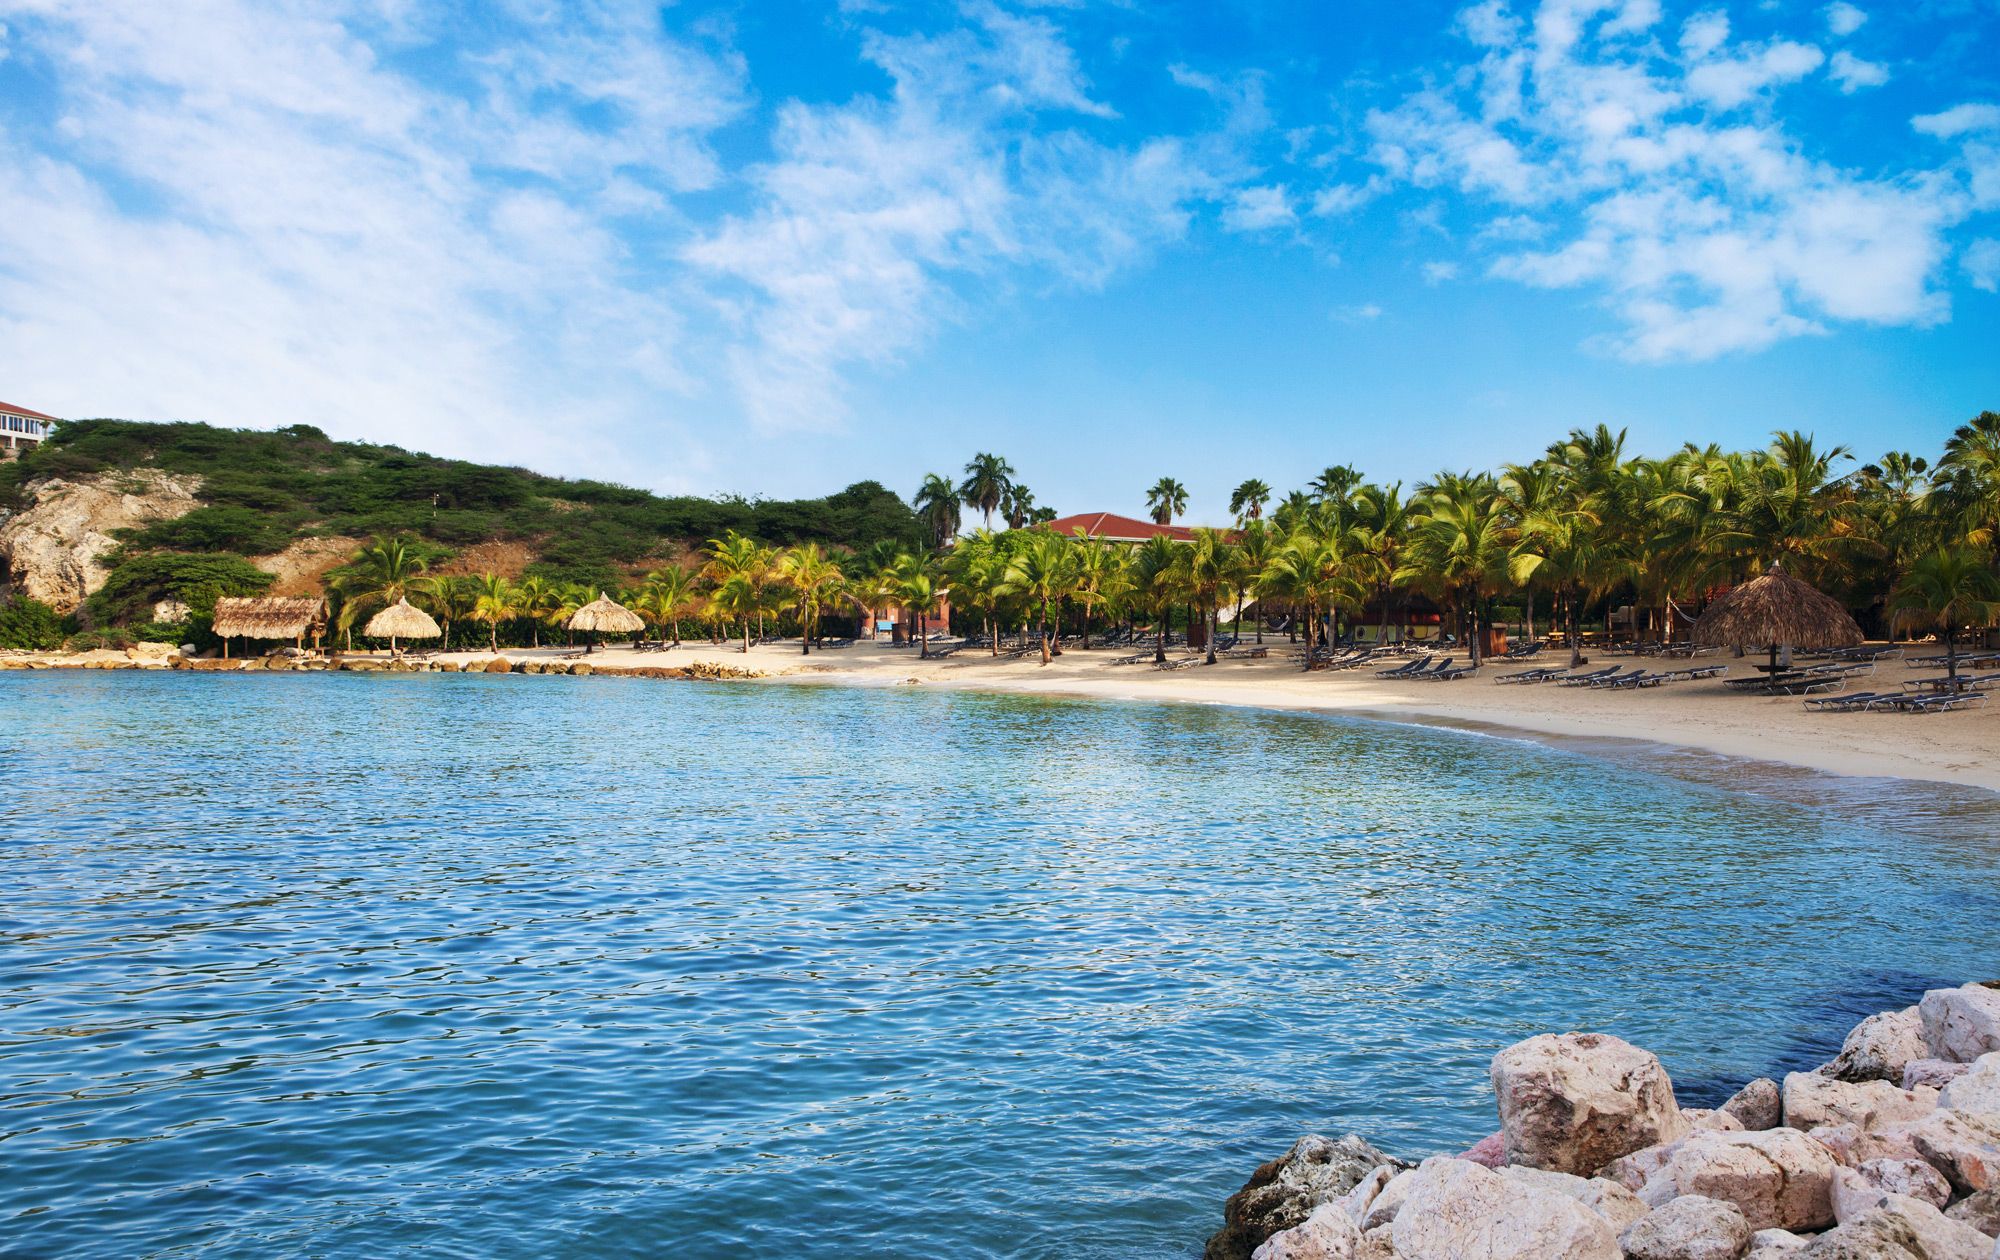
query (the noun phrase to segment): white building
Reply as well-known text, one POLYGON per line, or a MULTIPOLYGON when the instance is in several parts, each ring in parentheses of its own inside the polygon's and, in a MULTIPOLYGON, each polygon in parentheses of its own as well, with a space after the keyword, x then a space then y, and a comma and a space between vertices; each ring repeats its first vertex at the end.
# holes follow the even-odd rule
POLYGON ((13 459, 22 451, 34 448, 47 437, 57 418, 0 401, 0 459, 13 459))

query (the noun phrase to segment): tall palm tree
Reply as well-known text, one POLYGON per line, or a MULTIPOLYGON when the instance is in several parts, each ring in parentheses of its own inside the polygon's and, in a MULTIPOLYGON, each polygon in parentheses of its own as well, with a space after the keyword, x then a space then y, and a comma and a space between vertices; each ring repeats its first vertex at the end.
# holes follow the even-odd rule
POLYGON ((1030 523, 1037 511, 1033 494, 1025 485, 1015 482, 1009 485, 1000 507, 1003 518, 1010 529, 1022 529, 1030 523))
POLYGON ((670 635, 673 645, 678 647, 681 641, 680 617, 695 600, 695 577, 688 570, 676 564, 647 573, 635 610, 648 617, 661 629, 663 638, 670 635))
POLYGON ((932 473, 925 477, 913 500, 913 505, 929 533, 931 546, 935 550, 943 550, 960 529, 961 492, 945 475, 932 473))
POLYGON ((1416 523, 1405 547, 1406 560, 1398 575, 1402 579, 1427 584, 1444 593, 1457 610, 1467 638, 1472 667, 1479 667, 1481 653, 1480 634, 1483 596, 1504 574, 1508 558, 1504 522, 1498 510, 1491 480, 1451 478, 1451 490, 1441 489, 1428 496, 1424 514, 1416 523))
POLYGON ((1204 621, 1206 646, 1205 664, 1214 664, 1217 658, 1215 644, 1219 606, 1233 574, 1233 549, 1220 531, 1206 527, 1194 530, 1191 540, 1179 548, 1177 560, 1180 585, 1204 621))
POLYGON ((363 613, 392 605, 418 590, 429 564, 411 539, 376 537, 357 551, 347 564, 335 572, 331 585, 341 601, 336 623, 351 644, 352 627, 363 613))
POLYGON ((1045 666, 1050 662, 1056 630, 1052 627, 1051 606, 1068 595, 1077 572, 1071 541, 1051 532, 1038 530, 1016 550, 1010 561, 1000 589, 1003 594, 1018 595, 1038 608, 1041 663, 1045 666))
POLYGON ((550 624, 557 610, 562 605, 561 590, 558 584, 541 575, 531 574, 521 578, 513 590, 513 615, 529 622, 532 647, 539 648, 539 634, 543 625, 550 624))
POLYGON ((450 644, 452 623, 470 616, 475 595, 469 584, 463 577, 431 574, 412 584, 420 594, 420 603, 441 622, 441 643, 448 649, 450 644))
POLYGON ((1266 482, 1256 479, 1247 479, 1238 485, 1232 493, 1229 504, 1229 510, 1239 525, 1262 519, 1264 507, 1273 494, 1271 488, 1266 482))
POLYGON ((1363 481, 1363 475, 1353 467, 1345 465, 1335 465, 1325 469, 1309 483, 1309 489, 1313 497, 1321 503, 1344 504, 1350 495, 1363 481))
POLYGON ((1969 547, 1940 548, 1917 558, 1892 595, 1891 608, 1900 620, 1942 627, 1947 644, 1947 677, 1954 688, 1957 681, 1956 631, 1963 624, 1990 626, 2000 614, 2000 582, 1981 555, 1969 547))
POLYGON ((1161 477, 1147 492, 1147 506, 1155 523, 1163 526, 1171 523, 1173 519, 1186 511, 1188 492, 1183 484, 1169 477, 1161 477))
POLYGON ((745 572, 733 572, 717 583, 710 595, 711 606, 724 616, 735 618, 740 626, 742 637, 742 651, 747 655, 751 646, 751 629, 753 618, 761 612, 761 592, 756 582, 745 572))
POLYGON ((1285 598, 1306 611, 1306 637, 1305 668, 1310 670, 1314 662, 1316 649, 1321 645, 1320 632, 1324 615, 1354 601, 1362 586, 1353 576, 1337 537, 1324 532, 1304 529, 1293 535, 1272 557, 1259 579, 1260 590, 1285 598))
POLYGON ((2000 558, 2000 413, 1986 411, 1957 429, 1947 442, 1937 470, 1940 507, 1954 518, 1956 531, 1969 544, 1986 548, 1991 557, 2000 558))
POLYGON ((1016 470, 1000 456, 989 453, 979 453, 965 467, 966 476, 958 489, 958 495, 965 505, 981 512, 987 528, 991 528, 993 515, 1005 498, 1016 470))
POLYGON ((1178 556, 1179 546, 1164 535, 1154 535, 1141 544, 1133 554, 1130 570, 1133 595, 1142 607, 1156 618, 1155 662, 1166 660, 1165 645, 1171 611, 1178 603, 1182 592, 1179 583, 1178 556))
POLYGON ((803 654, 809 654, 821 612, 825 604, 837 596, 843 585, 843 573, 818 544, 807 542, 786 550, 779 559, 777 573, 789 585, 796 598, 795 608, 800 622, 803 654))
POLYGON ((929 659, 927 618, 944 592, 938 573, 927 558, 905 555, 896 567, 897 597, 903 609, 915 615, 920 658, 929 659))
POLYGON ((1525 585, 1537 579, 1549 582, 1559 595, 1564 613, 1572 670, 1582 661, 1577 618, 1584 598, 1599 591, 1616 572, 1616 553, 1599 519, 1588 511, 1566 509, 1550 505, 1535 512, 1523 522, 1508 562, 1508 574, 1516 584, 1525 585))
POLYGON ((517 616, 518 606, 516 588, 508 579, 488 572, 472 578, 473 602, 472 617, 489 625, 489 646, 492 652, 498 654, 497 631, 498 625, 517 616))

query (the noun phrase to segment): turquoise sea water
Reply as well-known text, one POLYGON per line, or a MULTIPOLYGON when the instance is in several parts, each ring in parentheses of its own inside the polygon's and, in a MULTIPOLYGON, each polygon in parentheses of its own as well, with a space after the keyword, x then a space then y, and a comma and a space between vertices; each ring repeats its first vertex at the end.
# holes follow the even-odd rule
POLYGON ((1468 1144, 1494 1127, 1483 1067, 1494 1049, 1531 1032, 1587 1026, 1617 1032, 1660 1053, 1689 1105, 1712 1103, 1750 1075, 1820 1062, 1855 1019, 1937 982, 2000 974, 2000 816, 1985 796, 1826 780, 1750 794, 1528 743, 1357 721, 1210 709, 879 691, 531 677, 0 674, 0 879, 0 1253, 42 1256, 1193 1256, 1248 1170, 1305 1131, 1357 1131, 1406 1154, 1468 1144))

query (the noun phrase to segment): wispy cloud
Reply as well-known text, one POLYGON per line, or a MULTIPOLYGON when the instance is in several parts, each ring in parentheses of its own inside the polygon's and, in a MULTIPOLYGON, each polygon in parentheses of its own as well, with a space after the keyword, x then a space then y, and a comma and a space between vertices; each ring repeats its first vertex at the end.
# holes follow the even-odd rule
MULTIPOLYGON (((1822 65, 1820 48, 1790 40, 1735 41, 1726 14, 1708 9, 1685 19, 1675 36, 1678 64, 1660 57, 1657 43, 1634 37, 1660 16, 1587 0, 1546 0, 1524 24, 1500 4, 1474 5, 1458 23, 1478 52, 1449 85, 1423 88, 1368 118, 1374 160, 1389 178, 1420 188, 1454 187, 1488 220, 1474 238, 1489 249, 1491 273, 1535 286, 1594 289, 1623 325, 1602 344, 1619 355, 1642 361, 1704 359, 1826 329, 1841 322, 1920 325, 1944 318, 1949 305, 1937 281, 1951 252, 1944 235, 1978 202, 1976 163, 1970 158, 1873 178, 1812 158, 1779 119, 1778 94, 1822 65), (1514 224, 1530 222, 1548 230, 1551 243, 1530 252, 1506 247, 1514 224)), ((1982 107, 1966 106, 1916 123, 1934 136, 1958 136, 1988 126, 1982 107)), ((1851 59, 1833 67, 1850 87, 1865 86, 1874 69, 1851 59)))

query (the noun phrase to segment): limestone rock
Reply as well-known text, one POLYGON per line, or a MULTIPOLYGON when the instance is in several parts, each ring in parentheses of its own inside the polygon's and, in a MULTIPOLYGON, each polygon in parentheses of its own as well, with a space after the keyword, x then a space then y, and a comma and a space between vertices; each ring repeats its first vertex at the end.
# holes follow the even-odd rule
POLYGON ((1386 1226, 1392 1223, 1416 1178, 1415 1169, 1406 1169, 1399 1172, 1389 1180, 1371 1201, 1363 1219, 1359 1222, 1365 1234, 1386 1226))
POLYGON ((1944 1087, 1939 1105, 1960 1112, 2000 1115, 2000 1051, 1980 1056, 1968 1069, 1944 1087))
POLYGON ((484 664, 484 673, 506 673, 511 671, 511 664, 506 657, 495 656, 484 664))
POLYGON ((1208 1240, 1203 1260, 1244 1260, 1273 1235, 1303 1224, 1320 1206, 1343 1198, 1378 1167, 1398 1162, 1353 1134, 1334 1141, 1314 1134, 1299 1139, 1285 1154, 1258 1167, 1243 1187, 1224 1204, 1225 1226, 1208 1240))
POLYGON ((1934 1260, 1927 1255, 1915 1233, 1907 1223, 1887 1212, 1874 1212, 1820 1235, 1796 1254, 1800 1260, 1934 1260))
POLYGON ((1870 1016, 1849 1033, 1838 1056, 1819 1070, 1824 1075, 1845 1082, 1887 1081, 1893 1084, 1900 1083, 1905 1066, 1911 1061, 1929 1055, 1919 1008, 1912 1006, 1901 1010, 1870 1016))
POLYGON ((1798 1255, 1808 1244, 1809 1240, 1786 1230, 1773 1229, 1757 1231, 1753 1234, 1749 1248, 1745 1254, 1745 1260, 1777 1260, 1798 1255))
POLYGON ((1394 1248, 1390 1228, 1384 1226, 1363 1233, 1362 1242, 1356 1253, 1356 1260, 1399 1260, 1394 1248))
POLYGON ((1746 1130, 1764 1130, 1778 1127, 1782 1122, 1782 1098, 1780 1089, 1776 1082, 1767 1078, 1760 1078, 1750 1082, 1723 1104, 1721 1110, 1735 1116, 1746 1130))
POLYGON ((1938 1107, 1938 1092, 1925 1086, 1908 1092, 1882 1079, 1852 1084, 1814 1073, 1790 1073, 1784 1078, 1783 1097, 1785 1124, 1806 1132, 1823 1126, 1853 1124, 1864 1132, 1917 1119, 1938 1107))
POLYGON ((1396 1165, 1384 1165, 1371 1171, 1338 1202, 1341 1209, 1360 1227, 1368 1219, 1369 1211, 1386 1186, 1400 1171, 1396 1165))
POLYGON ((1748 1247, 1753 1233, 1741 1210, 1734 1204, 1697 1195, 1685 1195, 1659 1206, 1627 1228, 1619 1238, 1626 1260, 1738 1260, 1748 1247))
POLYGON ((1951 1193, 1949 1184, 1941 1173, 1924 1160, 1916 1158, 1886 1159, 1878 1158, 1864 1161, 1853 1170, 1864 1180, 1879 1191, 1907 1196, 1943 1208, 1949 1201, 1951 1193))
POLYGON ((1746 1216, 1752 1230, 1775 1228, 1813 1231, 1832 1222, 1831 1188, 1837 1165, 1831 1152, 1809 1136, 1789 1127, 1762 1131, 1730 1132, 1698 1130, 1667 1148, 1636 1153, 1606 1168, 1606 1175, 1636 1191, 1641 1199, 1656 1207, 1679 1195, 1697 1194, 1734 1203, 1746 1216))
POLYGON ((1389 1233, 1399 1260, 1541 1260, 1559 1256, 1574 1260, 1620 1260, 1620 1250, 1608 1221, 1572 1199, 1500 1175, 1471 1162, 1450 1158, 1433 1158, 1420 1166, 1389 1233))
POLYGON ((1970 1065, 1932 1058, 1925 1058, 1912 1061, 1906 1065, 1902 1084, 1905 1089, 1913 1089, 1922 1084, 1941 1089, 1959 1076, 1970 1070, 1970 1065))
POLYGON ((1844 1170, 1838 1177, 1834 1196, 1837 1217, 1843 1227, 1887 1215, 1904 1226, 1922 1248, 1916 1253, 1931 1260, 1985 1260, 1993 1240, 1968 1224, 1949 1218, 1934 1206, 1912 1198, 1867 1187, 1855 1172, 1844 1170))
POLYGON ((1579 1033, 1533 1037, 1501 1051, 1492 1061, 1491 1076, 1510 1163, 1588 1176, 1620 1156, 1680 1137, 1689 1130, 1675 1100, 1670 1079, 1656 1056, 1608 1034, 1579 1033))
POLYGON ((1602 1178, 1589 1179, 1552 1171, 1510 1166, 1499 1170, 1503 1177, 1571 1198, 1596 1212, 1610 1223, 1615 1231, 1620 1231, 1647 1213, 1649 1208, 1626 1187, 1602 1178))
POLYGON ((1965 1195, 2000 1185, 2000 1116, 1970 1114, 1939 1109, 1910 1126, 1907 1132, 1917 1152, 1943 1174, 1957 1192, 1965 1195))
POLYGON ((1864 1133, 1856 1124, 1817 1127, 1808 1134, 1832 1153, 1838 1163, 1852 1168, 1873 1159, 1922 1159, 1911 1139, 1906 1125, 1894 1125, 1864 1133))
POLYGON ((1498 1169, 1506 1164, 1505 1132, 1495 1132, 1460 1154, 1458 1158, 1465 1159, 1491 1169, 1498 1169))
POLYGON ((1927 991, 1919 1005, 1925 1039, 1930 1056, 1960 1063, 1970 1063, 1985 1054, 2000 1051, 2000 989, 1978 984, 1969 984, 1959 988, 1927 991))
POLYGON ((59 613, 72 613, 88 596, 101 588, 110 574, 104 558, 121 544, 117 532, 176 518, 199 506, 200 477, 141 469, 68 480, 53 478, 24 486, 25 507, 0 521, 0 583, 11 583, 15 591, 48 604, 59 613))
POLYGON ((1321 1204, 1302 1224, 1275 1233, 1252 1253, 1252 1260, 1353 1260, 1361 1243, 1361 1234, 1352 1219, 1335 1203, 1321 1204))
POLYGON ((1946 1214, 1948 1218, 1971 1226, 1990 1236, 2000 1238, 2000 1186, 1972 1194, 1947 1209, 1946 1214))

